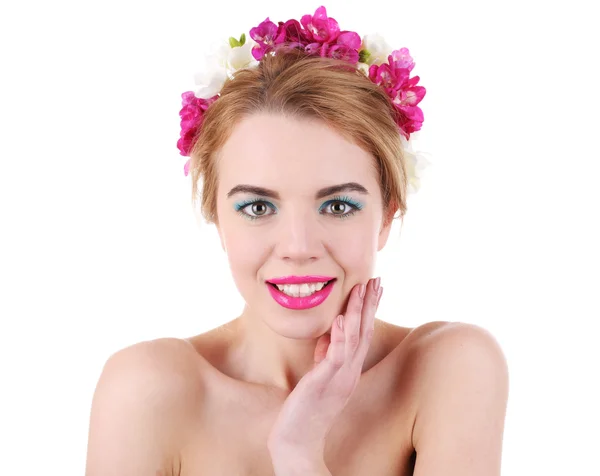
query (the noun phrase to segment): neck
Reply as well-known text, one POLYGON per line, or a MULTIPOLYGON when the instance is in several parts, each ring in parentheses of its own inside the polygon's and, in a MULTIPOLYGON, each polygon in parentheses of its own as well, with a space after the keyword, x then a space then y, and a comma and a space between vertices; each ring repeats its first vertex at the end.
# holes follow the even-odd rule
POLYGON ((233 337, 231 345, 231 359, 240 373, 239 377, 247 381, 281 389, 287 392, 291 392, 303 376, 313 368, 316 345, 320 337, 329 332, 332 323, 322 318, 314 317, 291 317, 275 316, 270 320, 254 314, 246 305, 240 316, 231 323, 233 337))

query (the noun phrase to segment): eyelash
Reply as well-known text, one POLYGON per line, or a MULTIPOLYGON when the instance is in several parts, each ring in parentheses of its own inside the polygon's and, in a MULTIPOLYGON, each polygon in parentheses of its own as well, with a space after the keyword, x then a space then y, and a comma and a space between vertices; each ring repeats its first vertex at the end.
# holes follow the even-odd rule
MULTIPOLYGON (((363 205, 347 196, 336 196, 329 200, 319 209, 322 210, 333 203, 339 202, 352 206, 352 210, 342 215, 326 213, 335 217, 335 218, 342 219, 348 218, 353 215, 358 211, 362 209, 363 205)), ((268 216, 269 215, 257 216, 253 216, 248 214, 243 211, 247 206, 256 203, 263 203, 268 204, 269 207, 275 210, 277 209, 270 202, 257 198, 247 200, 235 205, 235 210, 247 219, 254 220, 268 216)))

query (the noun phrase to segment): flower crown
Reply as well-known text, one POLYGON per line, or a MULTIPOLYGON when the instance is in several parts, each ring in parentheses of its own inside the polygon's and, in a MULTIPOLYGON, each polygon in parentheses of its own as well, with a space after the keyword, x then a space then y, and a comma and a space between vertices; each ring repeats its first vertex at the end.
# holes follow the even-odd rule
MULTIPOLYGON (((403 142, 409 183, 415 191, 420 187, 417 172, 429 163, 423 156, 414 152, 409 141, 412 133, 420 130, 424 119, 422 110, 417 106, 426 94, 426 88, 417 85, 420 76, 408 77, 415 65, 407 47, 392 51, 379 35, 365 35, 362 40, 358 34, 352 31, 341 31, 336 20, 328 16, 324 6, 320 6, 313 15, 304 15, 299 22, 293 19, 275 24, 267 18, 257 26, 250 29, 249 34, 252 40, 246 42, 246 35, 242 34, 239 40, 232 37, 226 42, 213 46, 213 51, 206 59, 205 67, 195 76, 196 92, 189 91, 182 93, 181 131, 177 146, 182 156, 189 156, 202 124, 205 112, 213 102, 219 98, 221 89, 226 79, 231 78, 236 70, 257 66, 265 54, 274 54, 275 45, 286 43, 289 48, 299 48, 312 55, 340 59, 354 65, 376 84, 382 87, 390 98, 397 113, 395 119, 403 142)), ((185 176, 189 174, 190 158, 183 167, 185 176)))

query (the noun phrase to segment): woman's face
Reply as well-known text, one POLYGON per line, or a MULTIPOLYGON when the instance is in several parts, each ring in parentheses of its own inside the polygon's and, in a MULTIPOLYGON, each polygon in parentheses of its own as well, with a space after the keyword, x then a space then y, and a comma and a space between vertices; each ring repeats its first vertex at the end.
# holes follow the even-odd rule
POLYGON ((262 113, 247 118, 237 124, 217 159, 219 180, 217 202, 218 230, 222 245, 227 254, 234 280, 249 309, 262 316, 276 315, 328 317, 328 321, 344 311, 349 292, 358 283, 367 282, 374 272, 376 253, 385 245, 391 225, 381 228, 383 216, 381 193, 372 156, 320 122, 287 118, 277 115, 262 113), (322 275, 337 278, 328 297, 320 305, 299 311, 284 307, 274 299, 266 281, 271 278, 289 276, 322 275), (338 191, 325 190, 342 184, 353 184, 348 188, 338 191), (249 186, 265 190, 248 190, 249 186))

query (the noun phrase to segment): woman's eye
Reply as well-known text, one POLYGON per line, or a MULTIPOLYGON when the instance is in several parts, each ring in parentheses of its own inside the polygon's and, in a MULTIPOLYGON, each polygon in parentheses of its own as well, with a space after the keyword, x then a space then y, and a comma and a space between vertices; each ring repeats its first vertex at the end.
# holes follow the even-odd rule
POLYGON ((340 201, 335 201, 328 204, 324 207, 324 209, 328 209, 332 211, 332 214, 337 215, 342 215, 352 210, 352 209, 351 205, 346 202, 340 201))
POLYGON ((271 209, 265 202, 257 201, 245 206, 241 209, 251 217, 255 217, 264 216, 268 214, 267 212, 271 209), (251 214, 247 212, 250 210, 251 214))
MULTIPOLYGON (((329 215, 338 218, 347 218, 353 215, 363 207, 360 204, 340 199, 332 199, 320 207, 319 212, 322 214, 329 215)), ((265 217, 275 213, 276 211, 275 207, 264 201, 260 200, 257 200, 237 207, 237 211, 246 218, 253 220, 265 217)))

